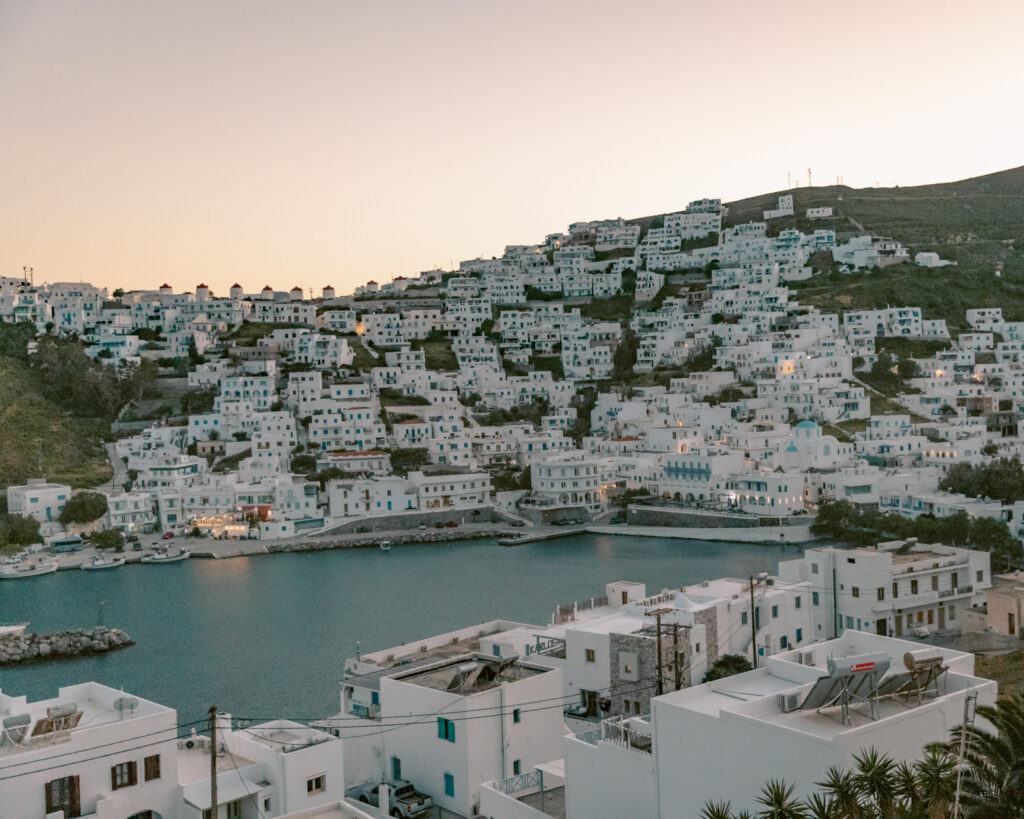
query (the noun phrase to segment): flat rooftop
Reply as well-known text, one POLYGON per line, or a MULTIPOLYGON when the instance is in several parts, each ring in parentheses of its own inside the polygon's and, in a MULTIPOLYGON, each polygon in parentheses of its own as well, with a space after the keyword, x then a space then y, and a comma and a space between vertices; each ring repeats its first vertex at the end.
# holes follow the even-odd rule
MULTIPOLYGON (((24 739, 17 744, 6 741, 0 746, 0 761, 9 756, 47 750, 53 747, 54 742, 66 741, 107 725, 161 715, 165 715, 176 728, 176 712, 172 709, 95 682, 90 682, 60 688, 57 697, 28 703, 27 698, 4 695, 0 690, 0 712, 7 718, 21 718, 26 721, 24 739)), ((172 740, 174 735, 168 732, 167 739, 172 740)))
POLYGON ((516 657, 505 661, 481 654, 467 655, 419 670, 397 675, 395 679, 437 690, 466 695, 493 689, 504 682, 513 682, 553 671, 549 668, 521 663, 516 657))
POLYGON ((996 685, 993 681, 973 677, 973 655, 929 646, 923 649, 922 644, 848 630, 839 638, 770 657, 761 668, 659 697, 655 700, 717 718, 731 717, 773 724, 785 729, 826 739, 893 718, 964 691, 996 685), (869 655, 889 655, 889 668, 875 681, 883 686, 887 680, 905 679, 909 672, 903 658, 908 653, 940 658, 945 668, 932 692, 919 701, 916 695, 881 695, 876 702, 876 719, 871 717, 871 704, 854 699, 850 704, 848 724, 841 722, 840 706, 806 701, 820 680, 829 680, 827 661, 869 655), (783 710, 780 694, 794 694, 796 702, 791 710, 783 710))
MULTIPOLYGON (((210 779, 210 754, 208 737, 198 736, 179 740, 177 756, 179 784, 184 786, 195 782, 210 779), (192 748, 186 747, 189 742, 194 743, 192 748)), ((254 765, 254 761, 230 752, 225 748, 217 752, 217 774, 232 772, 250 765, 254 765)))

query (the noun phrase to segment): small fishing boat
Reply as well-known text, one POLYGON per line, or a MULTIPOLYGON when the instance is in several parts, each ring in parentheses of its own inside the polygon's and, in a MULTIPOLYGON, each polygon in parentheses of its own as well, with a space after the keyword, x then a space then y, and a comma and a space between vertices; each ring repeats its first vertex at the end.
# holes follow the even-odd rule
POLYGON ((171 552, 166 549, 159 548, 152 554, 147 554, 142 557, 140 562, 145 563, 165 563, 178 562, 186 559, 190 557, 190 552, 181 548, 176 552, 171 552))
POLYGON ((16 635, 24 633, 25 629, 27 628, 28 622, 12 624, 0 624, 0 637, 16 635))
POLYGON ((384 540, 379 543, 379 547, 381 551, 390 551, 391 547, 391 540, 384 540))
POLYGON ((82 570, 99 570, 116 568, 125 564, 125 558, 117 556, 106 558, 100 555, 94 555, 89 562, 81 565, 82 570))
POLYGON ((17 565, 0 567, 0 579, 18 579, 42 575, 52 573, 57 571, 59 567, 57 561, 44 561, 34 562, 22 561, 17 565))

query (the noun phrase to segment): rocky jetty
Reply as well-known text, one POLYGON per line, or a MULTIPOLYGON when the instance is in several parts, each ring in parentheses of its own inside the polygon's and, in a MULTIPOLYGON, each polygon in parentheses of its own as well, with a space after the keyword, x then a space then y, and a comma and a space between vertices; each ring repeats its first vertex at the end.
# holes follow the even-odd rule
POLYGON ((133 645, 134 641, 124 631, 114 628, 97 627, 93 629, 74 629, 46 635, 24 633, 0 636, 0 667, 27 663, 48 661, 79 656, 103 653, 133 645))
POLYGON ((265 549, 269 553, 316 551, 325 550, 376 547, 384 540, 389 540, 394 544, 439 543, 453 542, 463 540, 490 539, 508 536, 510 531, 506 528, 489 531, 449 529, 439 530, 410 531, 399 534, 367 533, 364 537, 356 539, 334 539, 326 537, 308 541, 280 543, 269 543, 265 549))

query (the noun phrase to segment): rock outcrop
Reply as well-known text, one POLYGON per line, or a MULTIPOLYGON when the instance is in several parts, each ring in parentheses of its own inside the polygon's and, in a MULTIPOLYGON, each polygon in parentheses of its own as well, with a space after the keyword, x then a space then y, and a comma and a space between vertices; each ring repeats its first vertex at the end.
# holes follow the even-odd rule
POLYGON ((0 636, 0 666, 46 661, 92 654, 100 654, 133 645, 134 641, 124 631, 114 628, 97 627, 93 629, 74 629, 46 635, 27 633, 0 636))

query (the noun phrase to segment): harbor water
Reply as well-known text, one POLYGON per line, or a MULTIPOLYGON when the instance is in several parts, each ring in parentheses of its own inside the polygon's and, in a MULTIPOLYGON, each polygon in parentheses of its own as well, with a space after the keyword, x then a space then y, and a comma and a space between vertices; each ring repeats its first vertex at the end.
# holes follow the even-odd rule
POLYGON ((496 618, 546 625, 558 604, 603 595, 606 582, 629 580, 646 583, 648 593, 723 576, 742 577, 775 569, 779 560, 800 556, 801 548, 603 535, 584 535, 508 548, 498 547, 493 539, 442 544, 397 545, 389 551, 355 549, 214 560, 194 559, 166 566, 135 565, 104 572, 64 571, 41 577, 0 583, 0 622, 30 621, 29 631, 40 633, 96 625, 101 615, 106 625, 125 629, 137 645, 107 655, 0 669, 0 689, 11 695, 27 694, 30 700, 55 696, 59 685, 94 680, 177 709, 180 723, 201 718, 212 704, 239 717, 315 719, 336 713, 342 665, 356 650, 373 651, 496 618))

